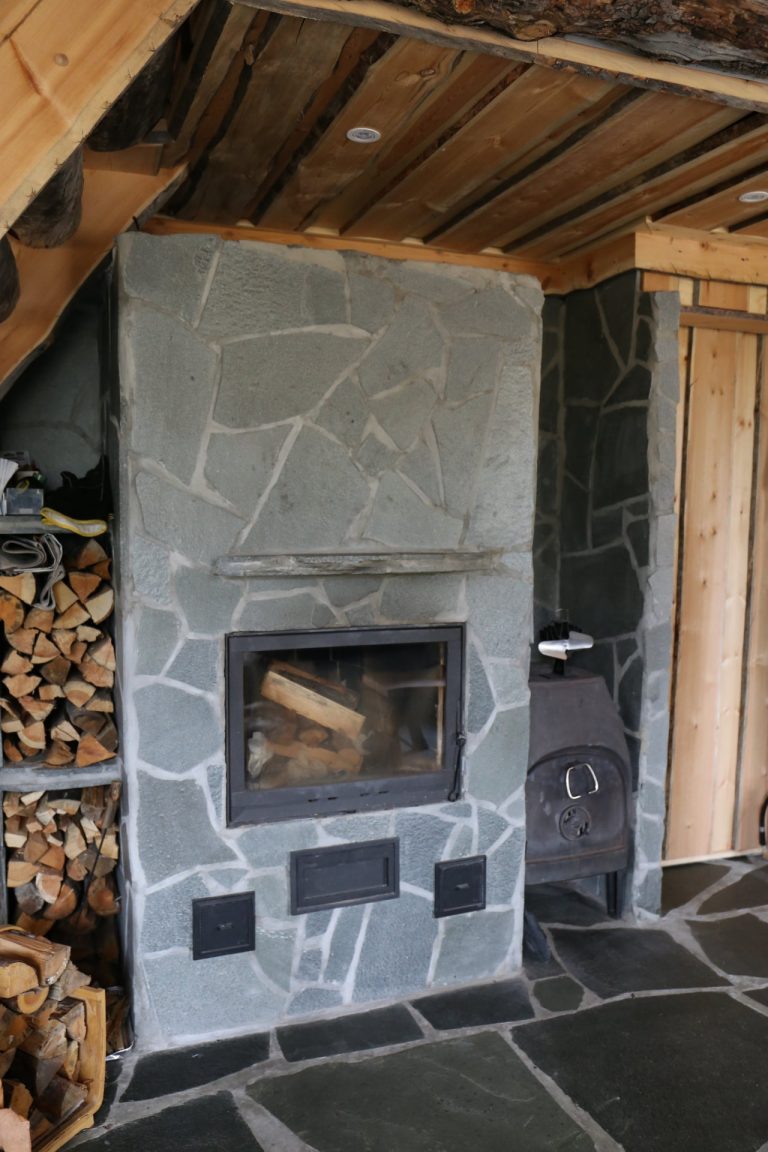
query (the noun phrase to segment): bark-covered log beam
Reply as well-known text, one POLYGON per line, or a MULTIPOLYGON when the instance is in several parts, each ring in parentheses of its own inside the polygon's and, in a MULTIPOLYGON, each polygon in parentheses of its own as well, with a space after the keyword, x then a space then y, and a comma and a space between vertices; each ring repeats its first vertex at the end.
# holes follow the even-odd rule
POLYGON ((488 25, 521 40, 537 40, 552 36, 575 35, 595 38, 600 41, 635 48, 655 58, 725 68, 763 76, 768 62, 768 0, 654 0, 640 5, 634 0, 458 0, 408 0, 408 5, 448 23, 488 25))
MULTIPOLYGON (((490 25, 506 5, 506 0, 466 0, 479 6, 462 14, 452 6, 465 0, 416 0, 425 7, 444 3, 444 15, 429 15, 413 6, 381 0, 239 0, 239 4, 305 18, 377 29, 453 48, 465 49, 618 80, 622 83, 703 98, 760 112, 768 112, 768 28, 754 39, 756 46, 749 60, 742 56, 739 74, 734 70, 738 63, 737 55, 728 58, 729 71, 716 71, 716 57, 706 46, 708 42, 691 40, 688 64, 638 54, 636 41, 574 39, 555 34, 535 41, 516 38, 509 32, 490 25), (495 17, 482 18, 479 5, 487 4, 489 13, 494 4, 495 17), (696 61, 707 67, 691 66, 696 61)), ((631 8, 627 0, 618 0, 609 7, 604 0, 602 6, 611 11, 631 8)), ((768 13, 768 0, 745 0, 756 10, 758 6, 768 13)), ((704 11, 708 7, 704 0, 695 0, 704 11)), ((589 0, 599 9, 601 0, 589 0)), ((726 9, 720 0, 714 0, 716 6, 726 9)))

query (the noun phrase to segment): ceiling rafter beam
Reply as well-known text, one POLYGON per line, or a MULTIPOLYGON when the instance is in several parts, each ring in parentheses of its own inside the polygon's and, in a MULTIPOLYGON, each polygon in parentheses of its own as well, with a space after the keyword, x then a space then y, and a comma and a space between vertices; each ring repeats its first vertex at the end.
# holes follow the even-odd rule
POLYGON ((378 0, 238 0, 249 6, 302 18, 374 28, 448 47, 478 51, 557 68, 567 68, 589 75, 612 79, 630 85, 696 97, 753 111, 768 112, 768 84, 758 79, 691 66, 659 61, 622 48, 600 46, 555 36, 533 41, 516 40, 508 34, 477 26, 444 23, 413 8, 378 0))

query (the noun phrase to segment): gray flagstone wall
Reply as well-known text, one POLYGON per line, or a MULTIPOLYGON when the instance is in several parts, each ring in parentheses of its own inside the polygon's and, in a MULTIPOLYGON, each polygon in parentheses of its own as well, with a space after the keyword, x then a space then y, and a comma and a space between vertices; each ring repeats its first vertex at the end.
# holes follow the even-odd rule
POLYGON ((536 281, 502 274, 188 236, 162 239, 137 234, 121 237, 118 257, 120 394, 115 417, 120 459, 119 547, 129 879, 139 1043, 145 1047, 269 1026, 282 1019, 398 997, 421 989, 506 974, 518 967, 521 947, 529 645, 532 633, 532 545, 542 297, 536 281), (223 637, 230 631, 467 621, 467 756, 462 801, 407 810, 228 829, 225 818, 223 637), (401 838, 401 894, 398 900, 296 917, 288 911, 288 857, 290 850, 391 836, 401 838), (229 554, 497 549, 501 568, 493 574, 227 578, 212 573, 216 559, 229 554), (194 963, 191 958, 192 899, 237 890, 256 892, 256 952, 194 963), (432 918, 433 863, 479 853, 488 856, 488 910, 442 921, 432 918))

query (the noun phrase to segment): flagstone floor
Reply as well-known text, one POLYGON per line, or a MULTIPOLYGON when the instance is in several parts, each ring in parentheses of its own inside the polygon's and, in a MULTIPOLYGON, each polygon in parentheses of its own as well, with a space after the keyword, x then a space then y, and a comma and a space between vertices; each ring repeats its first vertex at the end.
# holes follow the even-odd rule
POLYGON ((573 890, 545 886, 529 890, 529 904, 551 940, 553 957, 548 963, 529 960, 519 978, 432 995, 366 1012, 280 1028, 276 1032, 108 1063, 108 1093, 95 1128, 74 1142, 86 1152, 308 1152, 617 1152, 768 1152, 768 867, 762 859, 670 868, 665 877, 663 919, 643 925, 608 920, 600 907, 573 890))

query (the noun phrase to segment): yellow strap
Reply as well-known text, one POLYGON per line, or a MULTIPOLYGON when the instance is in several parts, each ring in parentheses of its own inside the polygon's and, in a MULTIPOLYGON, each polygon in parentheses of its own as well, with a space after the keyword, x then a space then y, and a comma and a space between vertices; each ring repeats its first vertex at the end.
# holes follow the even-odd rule
POLYGON ((41 512, 41 522, 45 526, 62 528, 84 537, 95 537, 105 533, 109 527, 104 520, 97 519, 87 520, 75 519, 48 507, 42 507, 41 512))

